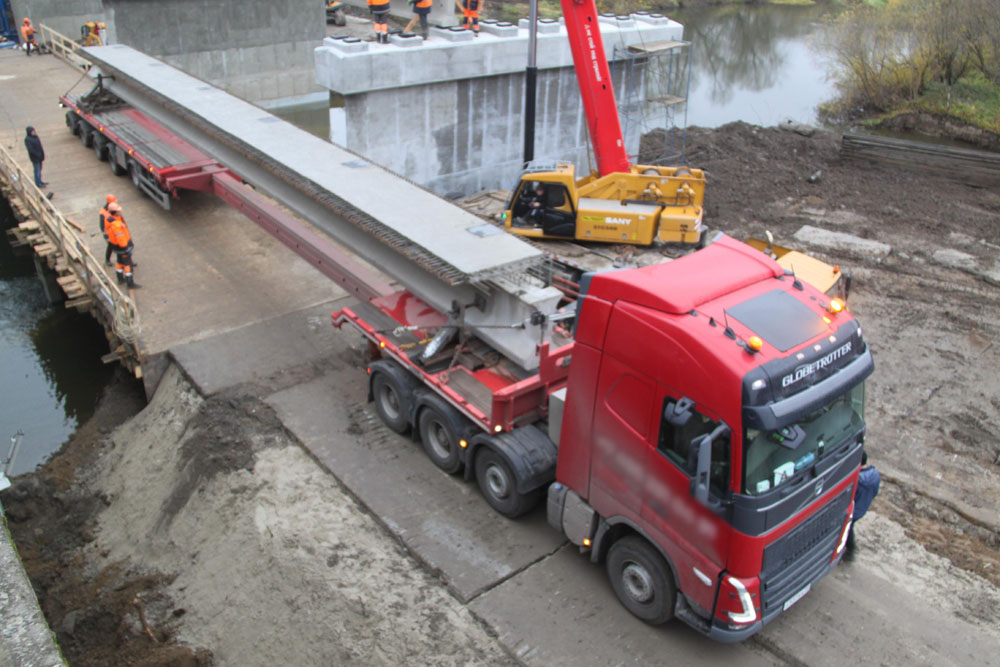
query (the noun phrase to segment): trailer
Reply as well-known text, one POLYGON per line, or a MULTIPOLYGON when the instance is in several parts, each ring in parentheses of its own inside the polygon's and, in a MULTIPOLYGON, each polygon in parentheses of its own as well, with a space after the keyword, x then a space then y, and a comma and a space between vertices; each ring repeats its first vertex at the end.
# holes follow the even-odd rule
POLYGON ((98 78, 95 87, 86 94, 69 94, 61 96, 60 105, 66 109, 65 118, 66 124, 72 134, 79 137, 84 146, 93 149, 98 160, 106 160, 115 176, 128 175, 136 188, 147 195, 168 211, 172 200, 178 198, 181 190, 212 192, 214 179, 224 174, 232 178, 238 178, 223 166, 162 126, 126 104, 103 87, 103 78, 98 78))
POLYGON ((86 48, 104 73, 114 75, 111 92, 309 220, 393 279, 375 285, 354 265, 343 265, 340 276, 359 302, 332 315, 333 325, 358 332, 365 344, 368 394, 388 428, 417 438, 436 467, 476 482, 487 502, 505 517, 518 517, 544 502, 548 522, 594 563, 603 563, 613 590, 627 610, 652 625, 677 617, 715 641, 743 641, 796 603, 839 562, 844 552, 864 445, 865 381, 875 367, 860 326, 842 304, 782 268, 772 257, 719 233, 672 261, 611 271, 585 271, 571 279, 548 268, 543 252, 358 156, 288 125, 261 110, 124 46, 86 48))

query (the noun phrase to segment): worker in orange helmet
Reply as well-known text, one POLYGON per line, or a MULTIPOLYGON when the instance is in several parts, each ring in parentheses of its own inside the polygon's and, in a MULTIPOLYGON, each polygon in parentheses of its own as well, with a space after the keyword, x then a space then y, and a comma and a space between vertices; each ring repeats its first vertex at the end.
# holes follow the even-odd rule
POLYGON ((32 47, 34 47, 35 52, 38 53, 39 49, 35 36, 36 31, 28 17, 25 17, 22 25, 20 29, 23 41, 25 45, 26 55, 30 56, 32 47))
POLYGON ((105 254, 105 266, 111 266, 110 258, 114 247, 110 242, 107 230, 107 224, 109 213, 108 208, 110 204, 117 202, 117 197, 113 194, 106 195, 106 202, 99 212, 99 224, 100 232, 107 243, 105 254))
POLYGON ((119 283, 126 283, 129 288, 135 289, 141 287, 134 282, 132 255, 134 245, 130 232, 125 224, 120 205, 116 202, 107 204, 108 212, 106 229, 109 239, 117 254, 116 272, 119 283))
POLYGON ((464 28, 472 30, 475 36, 479 37, 479 18, 480 0, 454 0, 458 9, 463 12, 464 19, 463 24, 464 28))
POLYGON ((375 36, 378 43, 388 43, 388 25, 387 18, 390 11, 390 4, 389 0, 367 0, 367 4, 372 16, 374 27, 375 36))

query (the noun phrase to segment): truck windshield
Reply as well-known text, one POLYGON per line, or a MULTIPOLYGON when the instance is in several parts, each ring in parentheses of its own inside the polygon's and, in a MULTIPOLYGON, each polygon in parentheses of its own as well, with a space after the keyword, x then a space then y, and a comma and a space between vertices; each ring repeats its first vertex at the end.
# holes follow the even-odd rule
POLYGON ((864 428, 864 381, 812 413, 797 423, 778 430, 769 431, 747 428, 744 433, 744 493, 751 495, 763 494, 793 477, 797 471, 808 468, 837 448, 845 439, 864 428))

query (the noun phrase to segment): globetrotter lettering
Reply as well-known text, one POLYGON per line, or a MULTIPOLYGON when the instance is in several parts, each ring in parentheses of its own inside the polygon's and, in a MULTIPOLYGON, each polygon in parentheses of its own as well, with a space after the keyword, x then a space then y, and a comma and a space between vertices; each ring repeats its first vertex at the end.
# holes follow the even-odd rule
POLYGON ((825 356, 813 362, 797 367, 793 373, 787 375, 782 378, 782 387, 787 387, 801 380, 826 367, 834 362, 850 353, 852 346, 852 342, 850 341, 839 348, 831 352, 825 356))

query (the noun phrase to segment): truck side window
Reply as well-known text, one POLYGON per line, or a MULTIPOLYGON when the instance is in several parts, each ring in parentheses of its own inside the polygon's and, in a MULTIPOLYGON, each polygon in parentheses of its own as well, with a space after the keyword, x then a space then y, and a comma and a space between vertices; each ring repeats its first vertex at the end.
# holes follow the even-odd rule
MULTIPOLYGON (((715 421, 693 409, 691 418, 685 425, 678 427, 673 425, 661 416, 661 420, 657 450, 675 464, 689 476, 694 476, 696 465, 696 457, 691 448, 692 440, 701 435, 711 433, 720 423, 715 421)), ((730 440, 729 436, 722 436, 713 441, 710 480, 710 489, 713 495, 721 498, 725 496, 729 485, 729 462, 730 440)), ((662 415, 668 402, 677 400, 668 395, 664 401, 662 415)))

